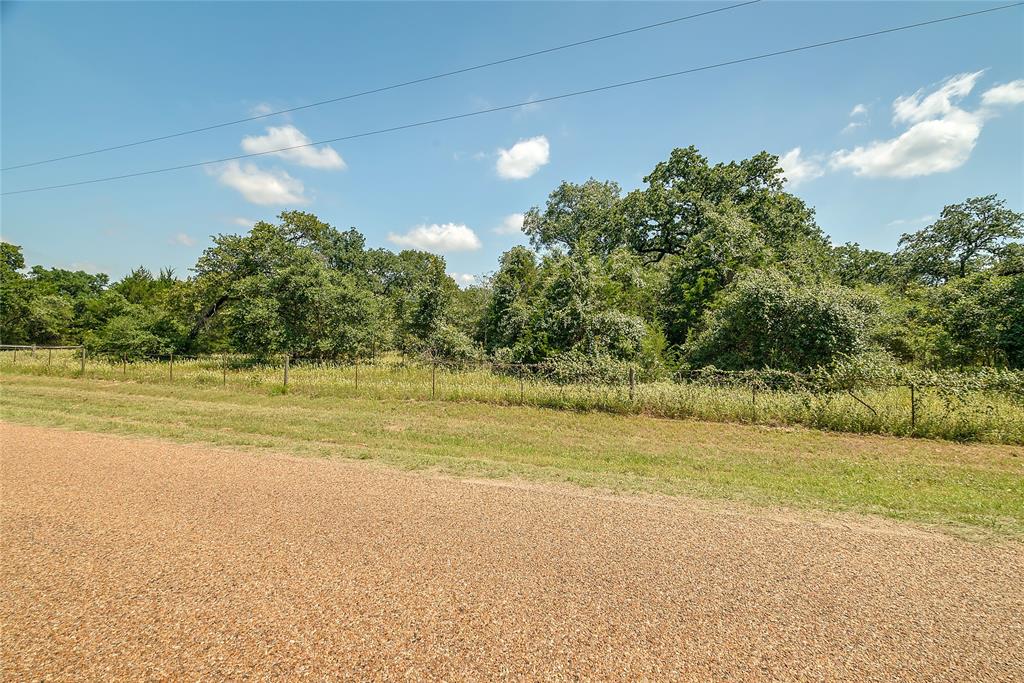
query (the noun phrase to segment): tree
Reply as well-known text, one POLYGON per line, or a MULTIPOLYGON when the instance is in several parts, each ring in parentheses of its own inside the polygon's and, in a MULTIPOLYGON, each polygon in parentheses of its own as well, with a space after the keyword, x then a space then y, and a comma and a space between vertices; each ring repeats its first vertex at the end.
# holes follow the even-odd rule
POLYGON ((5 242, 0 242, 0 341, 7 343, 23 343, 30 340, 25 325, 32 296, 31 285, 21 271, 26 267, 21 247, 5 242))
POLYGON ((835 265, 836 275, 840 283, 845 286, 853 286, 865 284, 874 285, 880 285, 893 282, 896 272, 895 262, 892 255, 886 252, 861 248, 859 244, 849 242, 832 248, 832 254, 835 265))
POLYGON ((525 247, 517 246, 506 252, 500 258, 499 269, 491 281, 491 295, 484 322, 485 336, 485 346, 489 352, 502 348, 512 348, 519 344, 530 345, 530 320, 539 277, 536 255, 525 247))
POLYGON ((791 268, 812 273, 819 272, 827 250, 826 242, 814 219, 813 212, 801 200, 783 191, 784 181, 777 157, 763 152, 743 161, 712 165, 693 147, 674 149, 668 160, 658 164, 644 180, 647 187, 630 192, 621 202, 622 229, 628 246, 650 264, 670 260, 672 267, 659 316, 670 344, 684 344, 694 323, 703 315, 709 303, 743 271, 784 260, 791 262, 791 268))
POLYGON ((651 260, 660 260, 670 255, 684 255, 691 240, 710 227, 736 221, 746 221, 754 225, 762 240, 782 257, 792 242, 809 239, 824 242, 823 237, 813 218, 813 212, 797 198, 784 192, 783 172, 776 156, 763 152, 740 162, 720 163, 713 166, 693 146, 674 149, 667 161, 660 162, 644 180, 647 187, 629 193, 622 202, 623 226, 626 240, 635 251, 651 260))
POLYGON ((523 232, 529 236, 531 244, 537 249, 563 247, 570 253, 580 250, 590 253, 607 254, 623 243, 617 214, 621 191, 619 185, 612 181, 601 182, 592 178, 581 184, 563 182, 550 194, 544 212, 534 206, 524 215, 523 232))
POLYGON ((971 272, 977 272, 991 266, 1005 250, 1010 240, 1024 237, 1024 215, 1005 208, 1005 200, 999 200, 995 194, 967 199, 964 203, 945 206, 938 221, 917 232, 900 237, 897 258, 909 278, 939 285, 956 277, 964 277, 971 272))

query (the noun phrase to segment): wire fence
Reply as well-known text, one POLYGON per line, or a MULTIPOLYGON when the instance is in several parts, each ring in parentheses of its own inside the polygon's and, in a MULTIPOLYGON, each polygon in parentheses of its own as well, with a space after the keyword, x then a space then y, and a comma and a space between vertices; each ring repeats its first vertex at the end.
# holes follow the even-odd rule
POLYGON ((779 425, 798 424, 843 431, 887 433, 1024 444, 1024 380, 1021 373, 976 373, 965 380, 935 372, 888 377, 837 376, 822 372, 799 373, 775 370, 732 371, 713 368, 680 371, 655 377, 632 364, 611 365, 594 374, 576 365, 555 362, 511 363, 486 358, 454 360, 399 354, 331 361, 278 354, 260 358, 242 354, 155 354, 135 357, 91 354, 80 346, 0 345, 0 367, 11 371, 147 383, 170 383, 203 387, 261 388, 276 393, 296 392, 319 396, 465 401, 624 413, 642 413, 661 417, 710 419, 779 425))

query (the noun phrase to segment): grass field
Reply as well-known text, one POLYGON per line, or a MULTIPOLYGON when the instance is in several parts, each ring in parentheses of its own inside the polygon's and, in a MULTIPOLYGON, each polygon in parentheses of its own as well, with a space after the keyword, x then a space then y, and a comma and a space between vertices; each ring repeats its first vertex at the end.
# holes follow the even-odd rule
MULTIPOLYGON (((826 394, 759 388, 755 395, 749 386, 719 386, 696 382, 677 383, 668 381, 637 383, 631 393, 628 384, 562 384, 476 369, 466 370, 398 362, 397 356, 358 366, 304 363, 291 365, 287 390, 291 395, 349 400, 363 397, 390 400, 436 400, 528 406, 771 425, 798 425, 841 432, 868 433, 1024 445, 1024 399, 1002 393, 975 391, 963 397, 942 396, 935 390, 918 389, 912 415, 910 387, 903 386, 826 394)), ((121 363, 90 357, 82 374, 79 355, 75 351, 7 353, 0 353, 0 374, 79 377, 138 383, 225 389, 267 394, 285 391, 283 369, 279 364, 254 365, 243 359, 209 357, 195 360, 176 359, 172 369, 168 360, 121 363)))
POLYGON ((829 433, 805 429, 663 419, 596 412, 579 413, 526 406, 500 406, 491 403, 265 392, 181 383, 158 384, 20 374, 7 367, 0 386, 0 418, 7 421, 93 431, 164 438, 248 449, 265 449, 311 456, 371 459, 402 468, 435 470, 460 476, 505 477, 606 488, 616 491, 684 495, 815 510, 858 512, 935 525, 964 533, 1024 537, 1024 448, 1002 445, 970 445, 941 441, 829 433))

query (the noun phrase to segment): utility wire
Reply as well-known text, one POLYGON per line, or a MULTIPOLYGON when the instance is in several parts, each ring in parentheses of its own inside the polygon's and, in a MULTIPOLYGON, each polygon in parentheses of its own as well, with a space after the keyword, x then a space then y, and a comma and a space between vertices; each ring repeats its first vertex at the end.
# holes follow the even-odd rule
POLYGON ((758 3, 763 0, 749 0, 740 3, 599 36, 553 47, 446 72, 332 98, 289 108, 164 135, 78 153, 18 164, 0 168, 0 172, 40 165, 122 149, 226 127, 329 104, 348 100, 436 80, 568 49, 665 26, 758 3))
POLYGON ((71 187, 155 174, 256 157, 325 144, 340 142, 461 119, 589 94, 740 64, 897 32, 966 18, 1021 6, 1024 2, 1018 2, 1007 5, 879 30, 783 50, 776 51, 658 75, 506 105, 364 132, 271 150, 119 175, 54 185, 3 192, 0 196, 19 194, 71 187))

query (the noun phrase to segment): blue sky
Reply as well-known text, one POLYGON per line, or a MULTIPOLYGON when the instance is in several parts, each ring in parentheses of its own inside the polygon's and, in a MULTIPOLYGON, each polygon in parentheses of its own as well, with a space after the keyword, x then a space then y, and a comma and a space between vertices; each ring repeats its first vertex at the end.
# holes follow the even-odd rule
MULTIPOLYGON (((134 266, 173 267, 183 276, 215 233, 246 231, 245 224, 293 207, 307 210, 338 227, 356 226, 373 246, 424 245, 443 253, 453 274, 492 272, 501 252, 522 241, 513 217, 538 204, 561 180, 615 179, 628 191, 675 147, 695 145, 714 162, 745 158, 764 149, 783 156, 793 191, 817 209, 819 223, 835 242, 856 241, 873 248, 893 249, 901 232, 921 228, 946 205, 979 194, 999 193, 1016 210, 1024 209, 1024 7, 964 20, 607 92, 275 156, 80 187, 2 197, 2 239, 24 246, 28 262, 109 272, 116 278, 134 266)), ((716 3, 546 3, 3 3, 1 161, 6 166, 238 118, 267 107, 277 110, 722 6, 716 3)), ((4 192, 217 158, 304 140, 319 140, 612 83, 993 6, 979 3, 768 2, 434 82, 144 146, 3 173, 4 192)))

